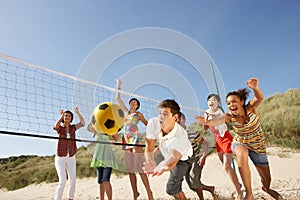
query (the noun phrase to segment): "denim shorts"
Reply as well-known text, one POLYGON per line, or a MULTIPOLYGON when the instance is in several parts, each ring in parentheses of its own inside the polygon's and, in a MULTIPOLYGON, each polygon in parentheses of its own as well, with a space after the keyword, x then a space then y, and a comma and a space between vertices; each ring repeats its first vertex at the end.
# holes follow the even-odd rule
POLYGON ((97 172, 97 182, 100 184, 106 181, 108 182, 110 181, 111 171, 112 173, 112 168, 110 167, 105 168, 103 167, 98 167, 96 168, 97 172))
POLYGON ((232 150, 234 153, 234 148, 237 146, 241 145, 247 148, 248 150, 248 154, 251 160, 255 166, 267 166, 269 165, 268 160, 267 154, 260 154, 254 151, 249 149, 245 144, 241 143, 232 143, 232 150))

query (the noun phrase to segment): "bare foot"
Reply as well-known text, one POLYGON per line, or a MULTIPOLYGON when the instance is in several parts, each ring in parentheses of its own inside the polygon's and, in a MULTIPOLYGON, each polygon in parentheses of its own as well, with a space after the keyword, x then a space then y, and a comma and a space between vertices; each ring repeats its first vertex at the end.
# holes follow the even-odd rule
POLYGON ((213 200, 214 200, 218 199, 219 195, 215 190, 215 187, 213 186, 207 186, 206 190, 207 188, 207 192, 208 190, 210 192, 213 198, 213 200))
POLYGON ((254 197, 252 193, 246 193, 246 195, 244 199, 245 200, 254 200, 254 197))
POLYGON ((172 196, 176 199, 174 200, 187 200, 187 199, 184 193, 182 191, 177 194, 172 196))
POLYGON ((235 199, 236 200, 243 200, 243 194, 238 194, 235 199))
POLYGON ((263 190, 264 191, 274 198, 274 199, 279 200, 283 200, 283 198, 277 191, 270 189, 267 190, 267 189, 262 188, 263 190))
POLYGON ((242 189, 241 191, 242 186, 243 185, 239 184, 240 187, 238 191, 236 191, 237 195, 235 199, 238 200, 243 200, 243 194, 242 189))
POLYGON ((215 191, 215 187, 213 186, 202 185, 200 188, 203 190, 205 190, 211 193, 211 195, 212 195, 214 200, 217 199, 218 195, 215 191))
POLYGON ((148 192, 148 200, 154 200, 152 190, 149 194, 148 192))
POLYGON ((212 195, 214 200, 216 200, 218 198, 218 194, 216 193, 215 188, 214 186, 210 186, 209 185, 208 190, 212 195))
POLYGON ((137 199, 140 195, 140 193, 138 191, 135 195, 134 193, 134 200, 138 200, 137 199))

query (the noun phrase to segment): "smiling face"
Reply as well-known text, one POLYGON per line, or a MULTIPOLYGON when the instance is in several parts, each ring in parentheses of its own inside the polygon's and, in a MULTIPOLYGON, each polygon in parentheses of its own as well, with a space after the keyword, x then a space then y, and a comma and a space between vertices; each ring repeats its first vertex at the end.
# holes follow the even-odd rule
POLYGON ((130 111, 134 112, 138 110, 139 106, 140 106, 138 100, 137 100, 134 98, 130 100, 129 103, 130 111))
POLYGON ((161 130, 165 133, 169 133, 174 127, 175 124, 178 117, 178 114, 173 115, 170 108, 159 108, 159 118, 160 126, 161 130))
POLYGON ((71 123, 73 118, 72 114, 68 112, 64 112, 63 117, 63 123, 67 124, 71 123))
POLYGON ((229 95, 226 100, 226 102, 228 106, 229 111, 234 115, 236 116, 240 115, 244 115, 244 100, 242 101, 237 97, 239 96, 233 95, 229 95))
POLYGON ((219 103, 218 99, 214 96, 213 96, 209 98, 207 102, 208 104, 208 108, 209 106, 210 110, 214 112, 218 109, 220 101, 219 103))

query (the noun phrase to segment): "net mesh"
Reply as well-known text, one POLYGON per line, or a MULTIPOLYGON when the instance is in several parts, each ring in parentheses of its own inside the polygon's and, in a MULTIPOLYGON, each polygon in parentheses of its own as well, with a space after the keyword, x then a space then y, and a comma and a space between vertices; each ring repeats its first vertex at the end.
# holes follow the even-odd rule
MULTIPOLYGON (((99 103, 106 102, 112 102, 117 104, 116 97, 116 89, 99 84, 79 79, 75 77, 32 64, 15 58, 0 54, 0 102, 0 127, 1 131, 7 131, 17 133, 28 133, 43 136, 57 136, 56 132, 52 129, 54 124, 60 116, 59 111, 60 109, 73 111, 73 106, 78 106, 80 112, 84 118, 87 124, 94 109, 99 103)), ((130 98, 134 97, 138 98, 141 104, 139 111, 148 119, 157 115, 157 106, 160 101, 148 97, 144 97, 121 91, 121 97, 126 104, 130 98)), ((82 128, 77 131, 77 139, 84 140, 83 145, 87 146, 89 151, 94 155, 96 143, 88 143, 88 140, 95 140, 94 134, 88 132, 86 128, 82 128)), ((126 158, 125 153, 128 152, 122 150, 122 146, 114 145, 109 145, 118 161, 119 170, 124 171, 128 171, 128 165, 126 168, 126 158)), ((187 124, 195 123, 194 116, 203 111, 193 108, 189 108, 182 105, 181 107, 187 118, 187 124)), ((141 123, 139 123, 139 132, 143 134, 146 127, 141 123)), ((143 160, 143 152, 133 155, 143 160)), ((80 122, 75 113, 73 123, 80 122)), ((121 132, 118 141, 121 145, 121 132)))

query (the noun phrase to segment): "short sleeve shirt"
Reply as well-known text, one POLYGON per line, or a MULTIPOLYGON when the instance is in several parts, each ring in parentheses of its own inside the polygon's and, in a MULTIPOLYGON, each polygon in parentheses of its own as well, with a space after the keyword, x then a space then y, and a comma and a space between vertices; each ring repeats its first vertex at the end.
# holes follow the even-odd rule
POLYGON ((158 136, 161 131, 160 127, 159 118, 157 117, 153 117, 149 119, 148 122, 146 129, 146 138, 149 139, 157 139, 158 141, 158 136))
POLYGON ((146 135, 147 139, 156 139, 159 143, 159 148, 164 158, 167 159, 171 156, 171 151, 174 150, 178 151, 181 155, 182 155, 181 160, 186 160, 193 156, 193 151, 192 146, 188 138, 188 135, 185 129, 180 126, 179 124, 175 123, 175 125, 171 132, 164 136, 163 135, 160 129, 160 125, 158 117, 154 117, 156 118, 151 118, 148 122, 148 124, 146 130, 146 135))

